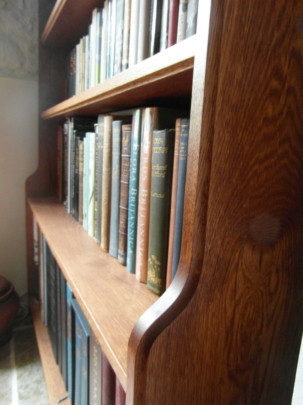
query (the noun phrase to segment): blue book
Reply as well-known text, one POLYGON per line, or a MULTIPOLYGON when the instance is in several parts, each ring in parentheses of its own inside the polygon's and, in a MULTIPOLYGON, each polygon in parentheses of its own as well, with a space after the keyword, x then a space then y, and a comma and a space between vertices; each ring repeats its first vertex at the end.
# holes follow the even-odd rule
POLYGON ((182 235, 183 212, 184 206, 184 197, 186 176, 187 160, 188 141, 189 129, 189 119, 182 119, 181 124, 180 150, 179 155, 178 178, 176 205, 175 227, 174 244, 173 254, 172 271, 172 280, 176 273, 178 267, 180 255, 182 235))
POLYGON ((118 242, 119 220, 119 209, 120 187, 121 156, 122 123, 122 120, 116 120, 112 122, 112 157, 111 190, 111 202, 110 225, 110 233, 109 252, 112 256, 117 258, 118 254, 118 242))
POLYGON ((66 283, 66 296, 67 318, 67 387, 68 395, 72 403, 74 402, 74 384, 73 386, 74 378, 74 371, 75 367, 74 366, 75 344, 74 333, 75 333, 74 328, 74 316, 72 306, 73 293, 68 283, 66 283))
POLYGON ((128 227, 127 250, 127 255, 126 264, 127 268, 131 273, 135 273, 136 265, 136 256, 137 234, 137 223, 138 201, 139 180, 140 162, 141 129, 142 113, 142 109, 137 109, 133 114, 133 122, 131 146, 130 169, 129 197, 128 210, 128 227))
POLYGON ((89 345, 90 327, 87 320, 78 303, 74 298, 72 304, 75 314, 76 340, 76 347, 75 382, 75 405, 88 405, 88 383, 89 379, 88 375, 89 371, 89 366, 88 362, 89 354, 89 345))

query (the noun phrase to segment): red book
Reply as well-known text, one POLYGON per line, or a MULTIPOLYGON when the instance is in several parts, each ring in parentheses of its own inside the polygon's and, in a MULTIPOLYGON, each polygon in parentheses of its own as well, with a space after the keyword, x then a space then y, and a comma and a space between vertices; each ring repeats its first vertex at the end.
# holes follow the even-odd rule
POLYGON ((170 0, 169 9, 169 14, 168 35, 168 47, 173 45, 176 43, 177 33, 178 22, 178 18, 179 0, 170 0))
POLYGON ((123 387, 117 377, 116 378, 116 399, 115 405, 125 405, 126 401, 126 394, 123 387))

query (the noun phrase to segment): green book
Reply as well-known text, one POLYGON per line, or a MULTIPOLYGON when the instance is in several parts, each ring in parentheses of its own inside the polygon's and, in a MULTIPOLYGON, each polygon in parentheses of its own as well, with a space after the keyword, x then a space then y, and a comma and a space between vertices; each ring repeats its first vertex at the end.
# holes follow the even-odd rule
POLYGON ((147 284, 150 289, 158 295, 163 294, 165 287, 167 262, 168 244, 170 209, 171 196, 172 174, 174 147, 174 140, 175 130, 171 129, 153 131, 152 154, 151 189, 150 202, 150 214, 149 237, 148 260, 148 265, 147 284))

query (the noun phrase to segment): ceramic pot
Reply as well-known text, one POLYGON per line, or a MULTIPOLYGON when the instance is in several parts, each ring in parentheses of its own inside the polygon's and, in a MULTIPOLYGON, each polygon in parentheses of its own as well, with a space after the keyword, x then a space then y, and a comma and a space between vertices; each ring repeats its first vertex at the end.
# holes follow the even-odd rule
POLYGON ((0 346, 1 346, 8 342, 12 335, 12 324, 13 320, 18 313, 19 307, 19 297, 14 288, 13 284, 4 278, 5 277, 0 276, 0 346))

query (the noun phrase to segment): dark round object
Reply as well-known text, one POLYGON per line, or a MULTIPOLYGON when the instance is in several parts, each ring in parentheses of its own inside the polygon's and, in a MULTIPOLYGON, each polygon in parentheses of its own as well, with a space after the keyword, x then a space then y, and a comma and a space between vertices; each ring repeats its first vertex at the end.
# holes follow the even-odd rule
POLYGON ((19 307, 19 297, 14 288, 13 284, 6 279, 0 275, 0 346, 6 344, 10 339, 12 335, 12 324, 13 320, 18 313, 19 307))

